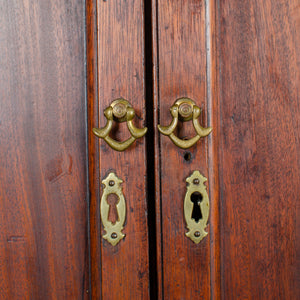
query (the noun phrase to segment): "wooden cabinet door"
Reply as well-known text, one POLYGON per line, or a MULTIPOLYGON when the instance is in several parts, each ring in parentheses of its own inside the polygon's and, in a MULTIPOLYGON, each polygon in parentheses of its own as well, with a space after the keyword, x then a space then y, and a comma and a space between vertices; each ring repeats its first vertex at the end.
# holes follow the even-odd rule
MULTIPOLYGON (((213 180, 217 174, 213 160, 212 145, 212 137, 205 137, 193 146, 187 149, 182 149, 175 145, 168 136, 161 135, 157 129, 158 124, 167 125, 171 123, 172 119, 170 112, 171 107, 177 99, 185 97, 192 99, 203 110, 199 119, 201 124, 206 128, 208 123, 212 123, 212 96, 207 83, 212 81, 207 71, 211 64, 207 55, 207 34, 206 7, 204 1, 163 1, 157 1, 157 7, 153 6, 153 12, 156 16, 154 46, 154 66, 155 91, 154 103, 157 114, 155 118, 156 146, 157 160, 156 177, 158 181, 157 186, 156 206, 158 210, 157 219, 157 229, 158 277, 159 281, 158 290, 159 298, 186 299, 210 299, 212 291, 216 292, 215 283, 211 281, 216 273, 211 267, 211 262, 215 259, 213 255, 219 243, 213 245, 210 241, 217 241, 218 228, 216 222, 216 203, 213 180), (187 188, 186 180, 194 171, 198 171, 208 179, 209 192, 212 205, 209 225, 206 229, 210 234, 197 244, 186 236, 187 230, 184 215, 184 201, 187 188)), ((185 141, 194 137, 196 133, 190 121, 179 124, 174 134, 185 141)), ((213 136, 217 134, 218 128, 213 124, 213 136)))
MULTIPOLYGON (((149 260, 147 206, 147 150, 145 137, 137 140, 127 150, 119 152, 113 149, 103 140, 92 134, 93 127, 104 127, 107 121, 102 112, 116 99, 121 98, 129 101, 135 111, 134 125, 143 128, 146 122, 145 81, 144 62, 145 58, 144 35, 144 1, 89 1, 87 6, 88 18, 88 67, 89 85, 88 90, 89 116, 90 176, 91 197, 90 208, 91 273, 92 299, 149 299, 150 295, 149 282, 149 260), (105 186, 103 180, 113 173, 122 181, 121 188, 125 199, 126 215, 122 233, 126 236, 115 245, 103 238, 107 231, 100 216, 100 205, 105 186)), ((122 142, 131 137, 125 122, 121 123, 114 122, 114 126, 110 135, 115 141, 122 142)), ((120 213, 116 206, 110 205, 110 212, 104 219, 114 225, 114 221, 110 214, 114 209, 115 213, 114 218, 118 218, 120 213)))

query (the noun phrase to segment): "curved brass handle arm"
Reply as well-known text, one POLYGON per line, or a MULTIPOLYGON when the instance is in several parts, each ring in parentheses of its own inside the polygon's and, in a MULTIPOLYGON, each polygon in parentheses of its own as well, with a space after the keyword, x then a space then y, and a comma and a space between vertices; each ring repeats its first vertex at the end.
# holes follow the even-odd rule
POLYGON ((135 127, 132 121, 135 116, 135 112, 133 108, 129 107, 127 113, 127 126, 129 130, 133 137, 137 138, 135 139, 143 137, 146 133, 147 132, 147 128, 139 128, 135 127))
POLYGON ((171 124, 168 126, 164 126, 158 125, 158 128, 161 133, 168 136, 171 135, 177 126, 178 122, 178 107, 177 105, 173 105, 170 109, 170 112, 173 117, 171 124))
POLYGON ((212 131, 212 127, 204 128, 199 124, 198 118, 201 113, 201 109, 196 105, 194 101, 188 98, 179 98, 174 104, 171 108, 170 111, 173 118, 171 124, 168 126, 164 126, 158 125, 159 131, 163 134, 170 137, 170 138, 175 145, 183 149, 191 148, 201 137, 205 137, 212 131), (184 140, 179 138, 173 133, 178 123, 179 117, 183 121, 187 121, 192 120, 197 135, 190 139, 184 140))
POLYGON ((105 109, 104 113, 105 117, 106 115, 107 121, 106 125, 102 128, 93 128, 93 132, 97 137, 102 138, 104 139, 110 132, 112 128, 113 120, 113 114, 112 109, 113 108, 109 107, 105 109))
POLYGON ((212 131, 212 127, 205 128, 200 125, 198 118, 199 117, 201 113, 201 109, 199 107, 195 106, 194 105, 193 112, 193 123, 195 130, 200 137, 204 137, 208 135, 212 131))
POLYGON ((145 128, 138 128, 134 126, 132 121, 128 121, 127 124, 127 126, 129 130, 133 137, 137 139, 137 138, 141 138, 142 137, 146 134, 147 130, 146 126, 145 128))
POLYGON ((98 137, 104 139, 109 146, 113 149, 117 151, 123 151, 127 149, 137 138, 141 138, 145 135, 147 131, 146 127, 141 129, 134 126, 132 121, 135 116, 135 111, 131 106, 129 102, 123 99, 117 99, 113 101, 109 107, 105 109, 104 114, 107 120, 106 125, 102 128, 93 128, 93 133, 98 137), (127 122, 127 126, 132 136, 123 142, 119 142, 111 138, 109 134, 112 128, 114 117, 117 122, 127 122))

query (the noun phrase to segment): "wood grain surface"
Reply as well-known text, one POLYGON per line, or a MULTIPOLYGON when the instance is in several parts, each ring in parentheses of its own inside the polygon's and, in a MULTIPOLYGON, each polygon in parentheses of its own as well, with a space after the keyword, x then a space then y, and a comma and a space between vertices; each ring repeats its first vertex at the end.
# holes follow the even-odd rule
POLYGON ((98 76, 97 67, 97 14, 97 0, 86 1, 87 47, 87 98, 88 120, 88 143, 89 187, 89 223, 90 245, 90 275, 91 297, 93 299, 101 299, 101 265, 99 262, 101 261, 100 234, 100 227, 98 222, 100 217, 99 210, 99 197, 100 192, 99 169, 99 152, 98 141, 92 133, 92 130, 98 122, 98 111, 97 80, 98 76))
MULTIPOLYGON (((186 178, 191 175, 193 171, 198 170, 205 176, 209 177, 207 156, 208 138, 202 139, 194 146, 187 150, 178 149, 168 137, 160 135, 156 139, 157 144, 156 151, 156 166, 160 165, 160 169, 156 168, 157 190, 156 206, 160 215, 157 219, 157 243, 159 292, 159 299, 209 299, 211 295, 210 286, 210 234, 197 245, 184 235, 187 231, 183 211, 183 206, 186 189, 186 178)), ((188 97, 194 100, 203 111, 200 121, 203 126, 207 127, 207 83, 206 18, 205 1, 163 1, 157 0, 157 6, 153 5, 153 14, 157 16, 157 20, 153 25, 157 29, 153 31, 154 47, 157 51, 154 55, 154 96, 155 110, 159 115, 154 117, 156 124, 168 125, 172 119, 169 110, 177 98, 188 97)), ((190 138, 196 134, 191 124, 184 123, 176 134, 181 138, 190 138)), ((206 229, 209 231, 209 224, 206 229)))
MULTIPOLYGON (((13 0, 0 3, 0 299, 150 299, 202 299, 299 299, 299 224, 298 220, 300 191, 299 161, 299 48, 300 0, 209 1, 183 0, 111 1, 89 0, 68 1, 58 0, 48 1, 13 0), (105 126, 103 111, 114 99, 122 97, 129 100, 136 111, 135 126, 148 126, 150 136, 137 140, 126 152, 118 153, 92 135, 91 128, 105 126), (171 120, 169 109, 178 97, 190 97, 202 108, 201 125, 214 127, 212 134, 187 151, 179 149, 165 136, 157 132, 157 124, 167 125, 171 120), (207 237, 197 245, 187 238, 183 210, 183 203, 186 190, 186 179, 196 169, 206 176, 211 206, 207 237), (122 179, 127 211, 124 232, 126 236, 115 248, 102 238, 103 231, 99 208, 102 192, 101 181, 112 170, 122 179), (88 173, 86 166, 86 140, 89 147, 88 173), (90 202, 87 206, 87 178, 89 182, 90 202), (88 254, 88 230, 90 237, 90 273, 88 254), (85 42, 87 53, 87 75, 85 71, 85 42), (86 116, 88 110, 88 138, 86 134, 86 116), (86 74, 88 103, 85 102, 86 74), (85 15, 88 35, 85 40, 85 15), (88 208, 90 221, 88 229, 88 208)), ((124 141, 129 135, 125 124, 115 125, 111 136, 124 141)), ((182 139, 191 137, 195 134, 191 124, 183 123, 177 133, 182 139)))
POLYGON ((299 169, 300 165, 299 140, 299 29, 300 1, 275 0, 253 1, 219 1, 220 8, 219 27, 220 73, 219 77, 220 93, 220 163, 221 205, 222 299, 299 299, 299 263, 297 267, 297 251, 296 242, 299 238, 299 222, 297 218, 297 207, 299 212, 300 186, 299 169))
POLYGON ((48 1, 11 0, 1 1, 0 8, 0 176, 0 299, 84 299, 88 281, 87 264, 86 195, 86 129, 84 45, 84 1, 62 1, 58 0, 48 1))
MULTIPOLYGON (((149 299, 148 227, 147 223, 146 174, 146 141, 145 137, 138 140, 128 149, 123 152, 118 152, 112 149, 103 141, 92 135, 91 127, 102 127, 107 123, 102 111, 117 98, 123 98, 129 101, 137 113, 134 122, 137 127, 144 127, 146 122, 145 111, 144 56, 144 12, 143 1, 119 1, 99 1, 90 3, 87 19, 92 14, 96 12, 97 40, 97 45, 90 43, 88 47, 89 63, 88 71, 89 79, 89 86, 90 144, 90 167, 91 179, 90 184, 91 194, 91 212, 90 216, 91 238, 92 286, 92 299, 149 299), (101 237, 105 232, 101 222, 99 207, 102 192, 101 181, 112 171, 123 180, 122 189, 125 197, 127 214, 123 232, 127 235, 114 247, 101 237), (97 86, 96 92, 94 88, 95 82, 97 86)), ((123 141, 130 136, 125 122, 115 126, 111 135, 116 140, 123 141)), ((88 32, 92 40, 95 38, 95 27, 88 32)))

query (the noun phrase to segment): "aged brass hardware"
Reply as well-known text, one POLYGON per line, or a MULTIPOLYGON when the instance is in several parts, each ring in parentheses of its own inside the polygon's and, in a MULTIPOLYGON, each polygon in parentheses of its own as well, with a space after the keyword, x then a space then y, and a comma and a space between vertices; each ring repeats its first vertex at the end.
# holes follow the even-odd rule
POLYGON ((170 138, 175 145, 183 149, 191 148, 201 137, 205 137, 212 131, 212 127, 204 128, 199 124, 198 118, 201 113, 201 109, 196 105, 194 101, 188 98, 181 98, 177 99, 173 106, 170 108, 170 112, 173 118, 173 119, 169 126, 164 126, 158 125, 159 131, 163 134, 170 137, 170 138), (186 140, 180 139, 174 134, 174 130, 176 129, 179 119, 184 122, 192 120, 197 135, 190 139, 186 140))
POLYGON ((110 244, 114 246, 119 243, 120 240, 124 238, 125 234, 122 233, 123 227, 125 221, 126 213, 126 208, 125 199, 123 194, 121 185, 120 185, 123 181, 119 178, 112 171, 102 182, 104 185, 103 194, 101 198, 100 207, 100 212, 101 218, 104 228, 106 232, 102 237, 107 240, 110 244), (118 198, 116 205, 117 215, 118 213, 118 218, 114 224, 109 219, 109 212, 110 206, 108 202, 108 195, 115 194, 118 198))
POLYGON ((135 111, 127 100, 119 98, 113 101, 109 107, 104 110, 104 114, 107 120, 106 125, 102 128, 93 128, 93 133, 98 137, 104 139, 109 146, 113 149, 119 151, 123 151, 129 147, 135 140, 144 136, 147 131, 146 127, 141 129, 134 126, 132 121, 135 116, 135 111), (109 135, 113 125, 113 120, 120 122, 127 122, 127 126, 132 136, 123 142, 119 142, 111 138, 109 135))
POLYGON ((193 242, 197 244, 208 234, 205 230, 207 224, 209 213, 209 200, 205 185, 203 184, 208 180, 198 171, 194 171, 192 175, 186 179, 187 185, 187 189, 184 201, 184 215, 187 226, 189 230, 186 234, 193 242))

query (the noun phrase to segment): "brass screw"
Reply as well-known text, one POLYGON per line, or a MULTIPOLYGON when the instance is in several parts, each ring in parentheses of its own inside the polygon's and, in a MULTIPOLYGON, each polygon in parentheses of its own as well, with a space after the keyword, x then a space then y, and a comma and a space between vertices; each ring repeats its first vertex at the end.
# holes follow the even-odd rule
POLYGON ((197 178, 196 177, 193 181, 194 184, 197 185, 200 183, 199 179, 197 178))
POLYGON ((120 103, 116 104, 113 108, 113 115, 117 118, 123 118, 126 114, 126 105, 122 103, 120 103))
POLYGON ((181 105, 180 103, 179 109, 179 113, 183 118, 187 118, 190 117, 193 112, 193 110, 192 105, 191 105, 187 103, 182 103, 181 105))
POLYGON ((115 184, 116 183, 112 180, 110 181, 109 182, 109 186, 114 186, 115 184))
POLYGON ((194 236, 196 237, 200 237, 200 232, 199 231, 195 231, 194 236))
POLYGON ((116 239, 117 237, 117 233, 113 232, 111 235, 112 240, 113 239, 116 239))

